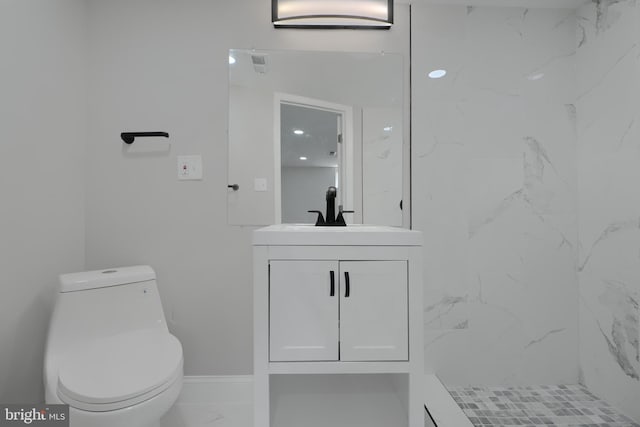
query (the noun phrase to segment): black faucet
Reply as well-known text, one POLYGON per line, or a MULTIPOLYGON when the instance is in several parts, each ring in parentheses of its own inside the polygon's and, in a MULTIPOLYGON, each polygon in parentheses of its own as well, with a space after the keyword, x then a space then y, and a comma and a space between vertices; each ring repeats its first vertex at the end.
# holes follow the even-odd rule
POLYGON ((318 215, 315 226, 347 226, 343 216, 343 213, 353 213, 353 211, 344 211, 340 206, 337 218, 335 215, 335 201, 337 194, 337 188, 331 185, 326 192, 326 221, 321 211, 315 210, 309 210, 308 213, 317 213, 318 215))

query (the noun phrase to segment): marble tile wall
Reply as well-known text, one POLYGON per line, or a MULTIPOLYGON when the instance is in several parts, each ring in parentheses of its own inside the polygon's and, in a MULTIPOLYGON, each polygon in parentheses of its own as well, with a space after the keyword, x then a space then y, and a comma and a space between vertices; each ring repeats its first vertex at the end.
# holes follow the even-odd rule
POLYGON ((576 14, 567 10, 418 5, 412 5, 412 173, 413 227, 425 233, 425 331, 426 371, 436 373, 447 386, 475 384, 492 385, 561 384, 578 382, 578 332, 576 119, 575 90, 576 14), (442 68, 449 73, 440 80, 428 79, 427 72, 442 68))
POLYGON ((634 0, 601 0, 582 7, 577 12, 578 35, 576 60, 577 68, 577 92, 576 97, 578 146, 577 150, 579 195, 579 263, 580 369, 583 382, 591 389, 636 419, 640 421, 640 330, 639 323, 640 283, 640 192, 637 187, 640 177, 640 70, 639 59, 640 5, 634 0))

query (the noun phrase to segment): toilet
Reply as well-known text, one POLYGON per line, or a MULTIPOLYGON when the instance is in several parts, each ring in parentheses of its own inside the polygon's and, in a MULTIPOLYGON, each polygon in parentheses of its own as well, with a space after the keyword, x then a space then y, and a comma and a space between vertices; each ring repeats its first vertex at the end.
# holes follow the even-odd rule
POLYGON ((71 427, 157 427, 160 419, 174 404, 182 388, 183 374, 183 356, 181 344, 168 330, 157 288, 155 272, 147 265, 60 275, 60 288, 52 315, 46 347, 44 366, 45 399, 48 404, 69 404, 71 427))

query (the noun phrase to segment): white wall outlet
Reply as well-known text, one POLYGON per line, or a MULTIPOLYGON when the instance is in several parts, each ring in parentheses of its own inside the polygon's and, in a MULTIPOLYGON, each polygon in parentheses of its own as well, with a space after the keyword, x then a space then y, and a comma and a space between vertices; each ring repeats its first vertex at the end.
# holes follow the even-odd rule
POLYGON ((178 172, 178 180, 202 180, 203 175, 202 170, 202 157, 199 155, 191 155, 189 156, 178 156, 177 162, 178 172))
POLYGON ((255 178, 254 181, 254 191, 259 192, 266 192, 267 190, 267 179, 265 178, 255 178))

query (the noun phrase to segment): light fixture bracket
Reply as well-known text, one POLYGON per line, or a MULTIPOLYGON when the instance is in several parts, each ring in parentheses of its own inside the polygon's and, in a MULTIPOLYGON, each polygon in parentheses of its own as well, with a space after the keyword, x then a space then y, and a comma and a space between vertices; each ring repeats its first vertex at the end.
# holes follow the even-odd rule
POLYGON ((327 29, 389 29, 393 23, 393 0, 272 0, 272 21, 275 28, 327 29))

